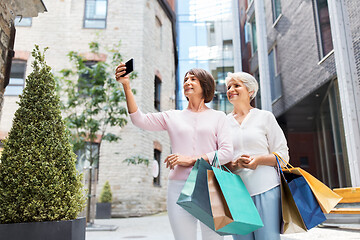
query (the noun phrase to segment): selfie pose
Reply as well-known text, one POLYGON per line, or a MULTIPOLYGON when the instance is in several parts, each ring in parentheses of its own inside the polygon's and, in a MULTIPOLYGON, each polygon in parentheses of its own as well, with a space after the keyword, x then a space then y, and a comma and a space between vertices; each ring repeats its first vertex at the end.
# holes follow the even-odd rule
MULTIPOLYGON (((213 99, 215 88, 215 82, 211 74, 204 70, 195 68, 188 71, 185 75, 183 85, 184 93, 188 101, 188 107, 183 110, 172 110, 161 112, 144 114, 138 108, 133 94, 131 90, 129 76, 121 77, 126 71, 125 64, 121 63, 116 69, 116 78, 123 86, 126 97, 128 110, 132 123, 136 126, 146 130, 155 131, 167 130, 170 138, 173 154, 167 156, 165 160, 166 166, 170 168, 167 199, 167 209, 171 227, 176 240, 196 240, 197 232, 197 222, 199 221, 176 203, 187 178, 193 166, 198 158, 202 158, 211 163, 217 150, 220 163, 224 164, 231 161, 233 157, 233 147, 226 116, 223 112, 213 110, 204 105, 213 99)), ((207 240, 224 239, 205 225, 200 222, 201 231, 203 240, 207 240)))
POLYGON ((234 109, 228 116, 228 123, 231 128, 234 150, 234 161, 228 164, 232 171, 241 177, 257 208, 264 225, 265 226, 247 235, 234 235, 233 240, 254 240, 280 240, 281 200, 280 190, 279 186, 280 182, 276 167, 277 163, 275 156, 271 153, 275 152, 281 156, 287 163, 289 159, 287 142, 283 133, 274 116, 271 112, 254 108, 250 104, 251 100, 255 97, 258 90, 258 84, 255 78, 249 74, 244 72, 229 73, 225 80, 227 87, 227 96, 234 109))

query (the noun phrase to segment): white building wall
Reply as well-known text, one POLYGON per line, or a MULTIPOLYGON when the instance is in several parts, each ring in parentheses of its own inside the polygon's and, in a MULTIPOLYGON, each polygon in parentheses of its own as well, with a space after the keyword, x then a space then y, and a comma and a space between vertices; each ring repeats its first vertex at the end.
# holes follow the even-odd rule
MULTIPOLYGON (((15 46, 15 51, 24 51, 31 52, 36 43, 40 48, 49 47, 46 56, 46 61, 53 69, 54 73, 71 66, 66 55, 71 50, 82 53, 89 52, 88 43, 96 40, 101 46, 100 52, 105 53, 104 46, 115 44, 121 39, 121 52, 125 61, 134 57, 134 67, 139 77, 132 82, 132 87, 136 89, 137 93, 135 97, 139 107, 144 112, 157 112, 154 108, 154 82, 155 72, 159 72, 162 78, 161 105, 161 111, 175 108, 175 103, 172 99, 175 93, 175 71, 173 39, 171 22, 159 4, 157 0, 135 0, 131 1, 119 0, 108 0, 107 29, 83 29, 84 1, 72 0, 53 0, 46 2, 47 13, 33 19, 31 27, 17 27, 15 46), (156 35, 155 15, 162 21, 162 49, 154 47, 160 39, 160 35, 156 35)), ((133 126, 128 116, 128 124, 122 129, 115 127, 108 130, 114 133, 120 134, 122 139, 117 143, 102 142, 99 171, 98 196, 105 181, 109 180, 113 194, 113 216, 131 216, 149 214, 166 210, 166 194, 168 170, 161 164, 161 187, 153 186, 153 178, 151 173, 154 147, 152 142, 157 141, 162 145, 161 162, 170 152, 170 142, 166 132, 154 132, 144 131, 133 126), (129 166, 122 160, 137 155, 150 159, 149 168, 144 165, 129 166)), ((8 132, 11 127, 11 122, 17 106, 18 97, 5 96, 0 127, 0 132, 8 132)), ((26 72, 27 76, 31 71, 30 64, 32 60, 30 56, 26 72)))

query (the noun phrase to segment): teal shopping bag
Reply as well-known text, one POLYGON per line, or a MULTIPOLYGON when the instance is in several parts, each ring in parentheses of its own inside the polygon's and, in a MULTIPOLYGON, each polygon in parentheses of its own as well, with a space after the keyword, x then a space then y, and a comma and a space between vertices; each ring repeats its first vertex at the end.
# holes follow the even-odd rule
MULTIPOLYGON (((213 172, 222 194, 224 202, 223 207, 225 208, 223 212, 225 214, 215 214, 215 209, 213 212, 213 218, 216 231, 219 231, 224 233, 246 235, 264 226, 256 207, 241 178, 241 177, 228 171, 223 170, 222 168, 212 167, 213 172)), ((212 208, 215 207, 215 201, 211 197, 211 204, 212 208)))
MULTIPOLYGON (((214 224, 210 203, 208 186, 207 181, 207 170, 212 170, 211 165, 201 158, 197 160, 191 171, 189 175, 178 199, 177 204, 179 205, 200 221, 215 231, 214 224)), ((230 235, 220 232, 216 231, 220 235, 230 235)))

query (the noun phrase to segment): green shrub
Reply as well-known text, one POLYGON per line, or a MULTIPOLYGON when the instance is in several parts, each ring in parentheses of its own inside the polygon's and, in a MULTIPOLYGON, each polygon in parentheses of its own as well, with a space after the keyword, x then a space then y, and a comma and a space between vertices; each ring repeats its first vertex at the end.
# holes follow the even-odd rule
POLYGON ((111 203, 112 201, 112 194, 109 182, 107 180, 104 185, 100 195, 100 200, 98 200, 102 203, 111 203))
POLYGON ((81 176, 75 168, 76 156, 69 141, 69 136, 61 116, 59 98, 55 93, 55 81, 50 68, 46 63, 44 53, 40 52, 39 47, 35 46, 32 55, 35 59, 32 64, 33 72, 27 77, 25 87, 20 98, 19 107, 15 114, 9 136, 4 141, 4 147, 0 160, 0 223, 11 223, 76 219, 80 211, 84 208, 85 198, 81 181, 81 176))

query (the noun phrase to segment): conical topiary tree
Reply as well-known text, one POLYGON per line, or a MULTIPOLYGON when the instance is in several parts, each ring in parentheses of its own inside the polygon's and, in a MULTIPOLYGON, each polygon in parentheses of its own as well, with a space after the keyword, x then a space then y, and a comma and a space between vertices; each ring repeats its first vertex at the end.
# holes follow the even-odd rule
POLYGON ((61 116, 59 98, 55 92, 55 81, 50 67, 46 63, 43 54, 36 45, 32 55, 35 59, 32 65, 34 71, 26 78, 26 86, 20 98, 19 107, 15 114, 8 138, 4 140, 4 147, 0 160, 0 224, 10 223, 67 220, 76 219, 79 213, 84 207, 85 199, 80 175, 75 168, 76 156, 73 152, 65 126, 61 116))
POLYGON ((102 191, 100 195, 100 199, 99 202, 102 203, 111 203, 112 201, 112 194, 109 182, 107 181, 106 181, 102 189, 102 191))

